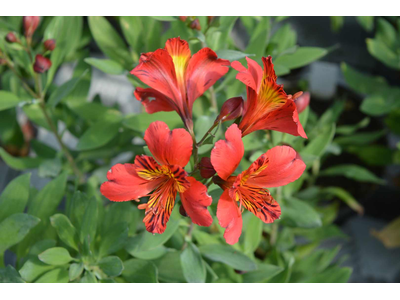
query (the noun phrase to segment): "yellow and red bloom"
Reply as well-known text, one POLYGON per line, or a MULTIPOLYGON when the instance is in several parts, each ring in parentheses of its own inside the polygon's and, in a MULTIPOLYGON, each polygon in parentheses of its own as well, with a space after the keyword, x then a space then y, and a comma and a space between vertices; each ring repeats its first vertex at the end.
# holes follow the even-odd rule
POLYGON ((288 146, 277 146, 269 150, 252 163, 250 167, 237 176, 232 176, 243 156, 244 150, 241 131, 235 123, 228 128, 225 134, 225 140, 219 140, 215 145, 211 153, 211 162, 219 177, 214 177, 214 182, 220 186, 224 191, 219 200, 217 208, 217 217, 221 226, 225 228, 224 237, 227 243, 232 244, 238 242, 242 229, 242 207, 250 211, 257 217, 266 223, 272 223, 281 216, 281 210, 279 205, 273 198, 267 188, 283 186, 298 179, 304 171, 306 166, 294 149, 288 146))
POLYGON ((283 89, 283 86, 276 83, 277 77, 274 70, 271 57, 263 58, 264 72, 259 64, 246 56, 248 66, 247 70, 238 60, 231 63, 232 67, 239 72, 236 78, 244 83, 247 87, 247 100, 244 107, 243 116, 239 126, 243 136, 257 130, 273 130, 291 134, 295 136, 307 137, 299 120, 298 113, 295 103, 291 95, 287 95, 283 89))
POLYGON ((153 233, 163 233, 175 203, 176 196, 179 192, 183 209, 195 224, 202 226, 211 226, 212 218, 206 207, 212 204, 212 199, 207 193, 207 187, 188 175, 184 168, 190 160, 193 145, 191 136, 185 129, 175 129, 171 131, 163 121, 152 122, 146 131, 144 138, 154 158, 144 155, 136 156, 134 164, 118 164, 112 167, 107 176, 108 181, 101 184, 100 192, 111 201, 129 201, 149 196, 148 203, 139 205, 139 209, 145 209, 144 221, 147 231, 153 233))
POLYGON ((192 107, 195 100, 199 97, 219 79, 227 73, 230 61, 218 58, 215 52, 208 48, 204 48, 192 56, 187 42, 178 37, 167 40, 164 49, 159 49, 153 52, 146 53, 141 55, 139 64, 130 72, 151 88, 136 88, 135 93, 135 97, 142 102, 145 107, 147 113, 153 113, 161 111, 175 111, 179 114, 189 131, 193 131, 192 111, 192 107))

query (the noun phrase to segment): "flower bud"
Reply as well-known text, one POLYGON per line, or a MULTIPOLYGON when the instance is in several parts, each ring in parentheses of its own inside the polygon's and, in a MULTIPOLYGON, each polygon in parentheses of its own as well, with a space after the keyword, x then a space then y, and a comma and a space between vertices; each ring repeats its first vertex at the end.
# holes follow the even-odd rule
POLYGON ((18 38, 16 36, 13 32, 9 32, 6 36, 6 38, 5 38, 7 42, 11 43, 15 43, 18 42, 18 38))
POLYGON ((50 59, 43 57, 45 56, 40 55, 36 55, 34 65, 33 67, 35 72, 38 73, 43 73, 47 71, 51 66, 52 64, 50 60, 50 59))
POLYGON ((198 30, 201 30, 201 26, 199 21, 200 20, 196 19, 192 21, 190 25, 190 28, 198 30))
POLYGON ((6 59, 2 58, 0 58, 0 67, 2 65, 6 65, 7 62, 6 59))
POLYGON ((186 16, 179 16, 179 19, 183 22, 185 22, 186 21, 188 17, 186 16))
POLYGON ((306 93, 298 95, 300 93, 296 93, 293 97, 295 103, 297 108, 298 113, 300 113, 306 109, 310 102, 310 94, 311 93, 307 92, 306 93))
POLYGON ((45 41, 44 44, 43 43, 45 49, 49 51, 53 51, 54 50, 56 46, 56 42, 55 39, 49 39, 45 41))
POLYGON ((207 16, 208 22, 208 24, 211 24, 215 17, 216 16, 207 16))
POLYGON ((185 209, 184 208, 182 204, 181 204, 179 209, 179 213, 184 217, 188 217, 188 216, 185 209))
POLYGON ((242 98, 243 97, 235 97, 227 100, 226 100, 222 106, 220 113, 216 120, 216 122, 222 121, 222 122, 230 120, 233 120, 241 116, 243 111, 244 102, 242 98))
POLYGON ((32 37, 38 26, 40 22, 40 17, 38 16, 25 16, 23 19, 23 23, 26 37, 32 37))
POLYGON ((211 162, 210 158, 206 157, 203 157, 200 162, 199 164, 200 174, 203 178, 210 178, 215 175, 216 172, 211 163, 211 162))

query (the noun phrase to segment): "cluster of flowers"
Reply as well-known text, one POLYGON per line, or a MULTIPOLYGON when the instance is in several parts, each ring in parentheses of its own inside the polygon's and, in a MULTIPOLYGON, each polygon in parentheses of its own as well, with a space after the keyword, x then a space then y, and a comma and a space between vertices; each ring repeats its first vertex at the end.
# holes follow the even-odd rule
MULTIPOLYGON (((8 33, 5 38, 8 43, 15 43, 19 44, 30 54, 30 50, 32 41, 32 37, 34 33, 38 27, 40 23, 40 16, 25 16, 23 19, 24 32, 25 38, 24 42, 18 38, 16 33, 12 32, 8 33)), ((44 57, 46 54, 54 50, 56 46, 56 43, 54 39, 48 39, 43 42, 44 53, 36 55, 34 63, 33 68, 36 73, 44 73, 50 68, 52 64, 49 58, 44 57)), ((4 62, 6 65, 6 59, 0 59, 0 63, 4 62)))
POLYGON ((280 217, 281 211, 279 204, 273 198, 267 188, 283 186, 298 179, 305 169, 305 165, 294 149, 288 146, 277 146, 269 150, 252 163, 250 167, 238 175, 233 175, 244 154, 243 137, 257 130, 274 130, 306 138, 303 128, 299 121, 296 100, 303 94, 287 95, 282 86, 277 84, 271 57, 262 58, 264 70, 254 61, 247 58, 247 68, 237 61, 231 62, 218 58, 215 52, 208 48, 204 48, 192 56, 187 42, 178 38, 171 38, 166 43, 165 48, 141 55, 139 64, 130 72, 151 88, 137 88, 135 94, 149 114, 161 111, 176 111, 182 119, 186 129, 175 129, 171 131, 165 123, 160 121, 153 122, 145 132, 144 139, 153 156, 137 155, 133 164, 118 164, 113 166, 106 176, 108 180, 101 185, 101 193, 112 201, 127 201, 149 196, 148 203, 138 205, 140 209, 145 209, 144 221, 147 231, 160 234, 164 232, 178 193, 181 201, 180 213, 190 217, 195 224, 202 226, 210 226, 213 221, 208 209, 213 200, 207 193, 207 186, 194 177, 200 172, 203 182, 208 179, 224 189, 217 206, 217 217, 221 226, 225 228, 224 237, 229 244, 235 244, 241 235, 242 227, 242 209, 245 208, 266 223, 271 223, 280 217), (237 97, 227 100, 223 105, 213 127, 228 120, 236 120, 225 132, 225 140, 216 141, 209 157, 197 158, 197 149, 201 143, 197 143, 193 130, 192 108, 194 101, 198 98, 218 80, 226 74, 230 65, 239 72, 236 77, 247 86, 247 101, 237 97), (193 153, 194 159, 194 170, 189 174, 184 170, 193 153))

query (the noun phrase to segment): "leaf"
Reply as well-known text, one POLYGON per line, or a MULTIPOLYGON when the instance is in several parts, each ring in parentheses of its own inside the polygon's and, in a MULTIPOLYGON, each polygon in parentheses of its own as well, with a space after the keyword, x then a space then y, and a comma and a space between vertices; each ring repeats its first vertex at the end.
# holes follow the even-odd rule
POLYGON ((245 52, 248 53, 253 53, 255 54, 257 59, 261 59, 262 55, 263 56, 268 43, 268 36, 271 30, 271 18, 269 17, 262 17, 261 19, 251 34, 251 38, 248 45, 247 46, 245 52))
POLYGON ((127 68, 131 67, 133 63, 128 50, 124 42, 115 30, 104 17, 98 16, 89 16, 88 19, 90 29, 94 39, 101 50, 106 55, 111 59, 117 62, 123 66, 127 68))
POLYGON ((204 245, 199 248, 202 255, 209 259, 213 261, 225 263, 235 269, 243 271, 251 271, 257 268, 256 264, 249 258, 232 247, 227 245, 204 245))
POLYGON ((29 197, 30 178, 31 174, 30 173, 26 173, 12 180, 6 187, 3 191, 0 197, 0 222, 6 218, 14 214, 19 213, 23 213, 26 205, 28 201, 29 197))
POLYGON ((180 119, 179 115, 174 112, 157 112, 159 113, 150 114, 144 113, 133 115, 127 116, 123 121, 123 125, 128 128, 140 132, 144 132, 152 122, 156 121, 161 120, 167 124, 170 129, 171 129, 183 126, 182 120, 180 119))
POLYGON ((83 243, 86 238, 88 238, 90 242, 90 243, 94 242, 97 228, 98 216, 98 206, 97 201, 95 197, 92 197, 89 201, 84 214, 83 217, 80 229, 80 241, 83 243))
POLYGON ((383 243, 385 247, 389 249, 396 248, 400 247, 400 217, 398 218, 397 218, 391 222, 381 230, 379 231, 375 229, 371 229, 371 235, 378 239, 383 243))
POLYGON ((39 254, 38 258, 43 262, 50 265, 62 265, 66 264, 72 260, 73 259, 70 255, 67 249, 60 247, 55 247, 46 250, 40 254, 39 254))
POLYGON ((381 130, 383 131, 375 131, 358 133, 347 136, 335 138, 333 142, 340 145, 341 146, 353 146, 360 145, 358 146, 366 145, 370 144, 377 140, 386 134, 386 130, 381 130))
POLYGON ((305 282, 312 283, 347 283, 351 275, 352 271, 352 269, 347 267, 343 268, 337 267, 339 266, 335 266, 327 269, 323 272, 318 274, 314 274, 313 276, 309 277, 307 281, 305 282))
POLYGON ((111 115, 107 115, 106 119, 100 120, 91 126, 80 138, 76 148, 80 151, 94 149, 103 146, 113 139, 118 133, 121 125, 121 120, 119 116, 111 115))
POLYGON ((140 17, 134 16, 121 16, 120 18, 120 22, 121 28, 126 39, 129 44, 136 52, 140 52, 141 42, 144 42, 139 39, 143 30, 143 25, 140 17))
POLYGON ((69 281, 73 281, 79 277, 82 273, 84 269, 84 267, 83 263, 72 263, 69 268, 69 281))
POLYGON ((98 266, 102 272, 106 275, 106 277, 100 276, 100 279, 103 279, 111 277, 115 277, 121 275, 122 272, 124 268, 124 266, 120 258, 116 256, 109 256, 103 258, 98 262, 98 266))
POLYGON ((294 31, 289 23, 287 23, 278 29, 274 34, 271 39, 271 43, 274 47, 274 53, 280 54, 284 52, 286 50, 295 46, 296 45, 297 35, 295 31, 294 31))
POLYGON ((370 117, 366 117, 356 124, 352 125, 343 125, 336 128, 336 133, 338 134, 347 135, 351 135, 355 133, 358 129, 364 128, 369 125, 370 121, 370 117))
POLYGON ((83 74, 78 77, 75 77, 70 80, 66 82, 62 85, 56 88, 51 94, 46 104, 49 107, 56 107, 59 102, 67 97, 75 88, 80 80, 83 78, 87 71, 86 70, 83 74))
POLYGON ((243 58, 248 57, 255 56, 255 54, 249 54, 234 50, 224 49, 226 50, 220 50, 216 51, 218 57, 222 59, 225 59, 231 61, 239 60, 243 58))
POLYGON ((99 256, 102 257, 114 253, 119 250, 123 248, 126 244, 128 240, 128 236, 129 228, 127 222, 121 222, 108 228, 102 238, 99 249, 99 256))
POLYGON ((177 19, 176 17, 170 16, 151 16, 151 18, 152 18, 159 21, 165 21, 169 22, 176 21, 177 19))
POLYGON ((17 170, 21 170, 38 168, 39 166, 43 161, 43 159, 38 157, 34 158, 28 157, 24 157, 20 158, 14 157, 9 154, 2 148, 0 148, 0 155, 1 157, 7 165, 13 169, 17 170))
POLYGON ((351 208, 358 213, 362 215, 364 213, 364 209, 362 205, 357 202, 350 193, 349 193, 345 190, 339 187, 328 187, 323 189, 323 192, 330 194, 337 197, 342 200, 351 208))
POLYGON ((299 47, 294 53, 290 54, 285 54, 278 57, 274 62, 274 63, 285 66, 290 69, 294 69, 310 64, 310 63, 319 59, 327 54, 328 52, 326 49, 314 47, 299 47))
POLYGON ((0 89, 0 111, 12 108, 17 106, 21 103, 25 101, 27 101, 23 99, 20 99, 14 94, 10 92, 6 91, 1 91, 0 89))
POLYGON ((304 228, 314 228, 322 226, 322 222, 321 218, 318 213, 310 205, 303 201, 291 198, 286 201, 284 206, 282 210, 282 214, 281 218, 290 226, 304 228))
MULTIPOLYGON (((318 157, 322 155, 325 151, 328 146, 331 142, 335 132, 335 126, 336 125, 332 124, 330 125, 326 125, 322 130, 318 136, 311 141, 310 142, 300 153, 301 155, 305 154, 317 156, 318 157)), ((306 166, 309 167, 309 165, 306 166)))
POLYGON ((50 219, 51 225, 55 228, 60 239, 61 240, 67 245, 72 248, 76 250, 78 250, 77 240, 77 235, 75 227, 72 224, 68 218, 68 217, 62 214, 55 214, 57 215, 53 215, 50 219))
POLYGON ((50 271, 45 274, 36 281, 36 283, 67 283, 69 280, 69 276, 68 271, 64 268, 57 268, 55 269, 50 271))
POLYGON ((400 97, 400 89, 396 88, 388 88, 379 94, 371 95, 364 99, 361 105, 361 111, 369 115, 376 116, 380 116, 389 113, 393 110, 400 107, 399 100, 398 102, 398 97, 400 97))
POLYGON ((124 269, 122 273, 122 277, 129 283, 158 283, 158 274, 157 269, 153 263, 149 261, 137 259, 131 259, 124 262, 124 269))
POLYGON ((375 38, 380 41, 382 42, 390 48, 395 50, 396 46, 397 34, 395 29, 388 21, 383 18, 378 18, 377 23, 377 27, 376 34, 375 38))
POLYGON ((258 264, 257 265, 257 270, 256 270, 243 274, 243 282, 246 283, 260 283, 264 282, 280 273, 284 270, 284 268, 270 264, 260 263, 258 264))
POLYGON ((372 31, 372 30, 374 26, 374 16, 356 16, 356 18, 358 22, 365 30, 369 32, 372 31))
POLYGON ((87 58, 83 60, 90 65, 91 65, 96 68, 105 73, 115 75, 119 75, 125 73, 125 69, 118 63, 112 60, 105 59, 87 58))
POLYGON ((331 27, 334 32, 339 32, 342 27, 343 27, 344 23, 344 16, 330 16, 331 23, 331 27))
POLYGON ((172 250, 173 251, 169 252, 160 259, 155 262, 158 270, 158 276, 161 281, 174 283, 187 282, 183 274, 183 270, 181 264, 180 251, 176 251, 172 250))
POLYGON ((5 250, 18 243, 29 233, 31 229, 37 225, 41 220, 31 215, 21 213, 17 213, 10 216, 3 220, 0 224, 0 255, 4 253, 5 250))
POLYGON ((389 114, 385 119, 385 122, 392 132, 398 135, 400 135, 400 122, 398 121, 400 118, 400 109, 395 109, 397 110, 392 110, 389 114))
POLYGON ((85 271, 85 273, 80 282, 81 283, 97 283, 97 280, 95 276, 92 272, 88 271, 85 271))
POLYGON ((382 179, 381 179, 371 172, 363 167, 356 165, 348 164, 350 165, 338 165, 327 169, 320 172, 320 176, 344 176, 350 179, 353 179, 362 182, 369 182, 379 184, 383 184, 386 182, 382 179))
POLYGON ((9 265, 5 268, 0 268, 0 283, 24 283, 19 273, 10 265, 9 265))
POLYGON ((350 146, 346 149, 348 152, 358 156, 362 160, 369 165, 374 166, 384 166, 388 165, 392 163, 392 154, 393 154, 391 149, 385 146, 381 145, 365 145, 361 146, 350 146))
POLYGON ((383 42, 379 40, 375 39, 367 39, 367 48, 370 54, 383 63, 387 66, 391 68, 399 70, 400 68, 400 55, 399 55, 393 51, 383 42))
POLYGON ((261 241, 262 235, 263 222, 258 218, 252 215, 251 215, 248 222, 245 230, 244 245, 244 253, 246 254, 250 254, 254 252, 258 247, 261 241))
POLYGON ((187 247, 183 251, 180 256, 181 258, 181 264, 183 272, 185 278, 188 283, 205 283, 206 279, 206 267, 203 261, 198 248, 192 243, 188 243, 187 247))

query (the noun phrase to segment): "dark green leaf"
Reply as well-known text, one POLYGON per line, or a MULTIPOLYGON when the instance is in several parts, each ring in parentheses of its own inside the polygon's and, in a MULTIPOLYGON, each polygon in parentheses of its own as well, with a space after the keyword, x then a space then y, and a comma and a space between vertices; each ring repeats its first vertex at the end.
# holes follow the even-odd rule
POLYGON ((400 55, 396 53, 391 49, 383 42, 377 39, 367 39, 367 46, 369 53, 377 59, 379 60, 387 66, 391 68, 399 70, 400 68, 400 55))
POLYGON ((310 64, 310 63, 319 59, 327 54, 328 52, 325 48, 309 47, 299 47, 294 53, 290 54, 285 54, 278 57, 278 58, 273 62, 277 64, 282 65, 290 69, 294 69, 310 64))
POLYGON ((41 177, 55 177, 61 172, 62 166, 62 162, 60 158, 57 157, 53 159, 47 159, 40 164, 38 171, 38 175, 41 177))
POLYGON ((20 158, 14 157, 9 154, 2 148, 0 148, 0 155, 1 157, 8 166, 16 170, 20 170, 31 169, 37 168, 43 161, 43 159, 38 157, 34 158, 30 157, 24 157, 20 158))
POLYGON ((372 31, 372 30, 374 26, 374 16, 356 16, 356 18, 358 22, 365 30, 369 32, 372 31))
POLYGON ((186 247, 181 254, 181 264, 183 272, 187 282, 192 283, 204 283, 206 279, 206 268, 203 260, 197 247, 194 244, 190 243, 186 247))
POLYGON ((7 186, 2 193, 0 197, 0 222, 7 217, 17 213, 23 213, 29 198, 30 173, 26 173, 12 180, 7 186))
POLYGON ((83 243, 86 238, 89 238, 89 241, 92 243, 95 239, 96 232, 97 228, 98 216, 98 206, 97 201, 93 196, 89 201, 89 202, 84 213, 80 230, 80 239, 82 243, 83 243))
POLYGON ((321 172, 320 175, 325 176, 344 176, 348 178, 363 182, 368 182, 380 184, 384 184, 386 182, 382 179, 381 179, 371 172, 363 167, 357 165, 353 165, 349 164, 350 165, 338 165, 327 169, 321 172))
POLYGON ((307 228, 313 228, 322 226, 322 222, 319 215, 310 205, 303 201, 291 198, 286 201, 283 209, 282 210, 282 218, 288 225, 296 227, 307 228))
POLYGON ((66 264, 72 260, 72 258, 69 253, 67 249, 60 247, 55 247, 46 250, 40 254, 39 254, 38 258, 43 262, 50 265, 62 265, 66 264))
POLYGON ((284 268, 277 266, 269 264, 259 263, 261 264, 257 264, 257 270, 249 272, 243 274, 243 282, 246 283, 261 283, 275 276, 280 273, 284 270, 284 268))
POLYGON ((385 135, 386 131, 382 130, 383 131, 379 131, 365 132, 353 134, 349 136, 338 137, 334 139, 334 143, 344 146, 367 145, 372 143, 377 140, 381 137, 385 135))
POLYGON ((95 276, 92 272, 88 271, 85 271, 85 273, 80 282, 81 283, 97 283, 97 280, 95 276))
POLYGON ((124 222, 120 222, 111 226, 102 236, 102 240, 99 249, 99 256, 102 257, 116 252, 124 247, 128 240, 128 234, 129 230, 128 223, 124 222))
POLYGON ((68 217, 62 214, 55 214, 57 215, 53 215, 50 219, 51 225, 55 228, 60 239, 61 240, 67 245, 76 250, 78 250, 77 240, 78 241, 76 230, 68 218, 68 217))
POLYGON ((132 283, 158 283, 158 274, 157 269, 153 263, 145 260, 135 259, 131 259, 124 262, 124 269, 122 275, 127 282, 132 283))
POLYGON ((158 277, 160 281, 167 282, 172 282, 177 283, 182 282, 186 282, 181 264, 180 251, 170 251, 160 259, 155 262, 158 270, 158 277))
POLYGON ((347 283, 351 275, 352 271, 352 269, 347 267, 343 268, 337 267, 339 266, 335 266, 331 268, 330 268, 319 274, 315 274, 308 278, 309 279, 305 282, 312 283, 347 283))
POLYGON ((0 268, 0 283, 24 283, 19 273, 10 265, 9 265, 5 268, 0 268))
MULTIPOLYGON (((124 268, 124 266, 120 258, 116 256, 110 256, 102 258, 98 263, 98 266, 103 273, 108 277, 115 277, 121 275, 122 272, 124 268)), ((103 279, 102 275, 100 278, 103 279)))

